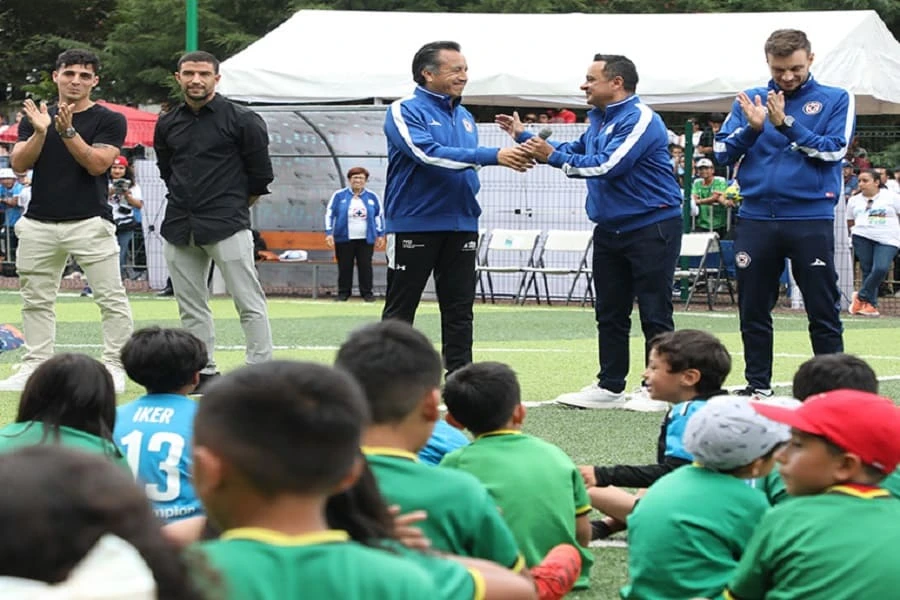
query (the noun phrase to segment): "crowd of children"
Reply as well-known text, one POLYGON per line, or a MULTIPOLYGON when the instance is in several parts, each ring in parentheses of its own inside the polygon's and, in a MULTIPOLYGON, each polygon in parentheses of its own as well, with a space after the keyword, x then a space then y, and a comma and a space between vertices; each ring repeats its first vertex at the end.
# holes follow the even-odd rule
POLYGON ((754 402, 721 390, 732 364, 727 350, 716 337, 698 330, 680 330, 655 337, 644 377, 653 398, 669 404, 657 442, 655 465, 577 466, 561 449, 522 431, 527 416, 516 375, 505 363, 477 362, 453 372, 441 387, 442 362, 429 339, 406 323, 385 320, 353 331, 338 350, 334 366, 281 360, 245 367, 220 378, 199 397, 191 397, 207 355, 201 341, 184 330, 151 327, 136 332, 122 351, 122 366, 147 394, 117 408, 113 379, 99 361, 80 354, 60 354, 37 368, 23 391, 14 423, 0 429, 0 521, 10 533, 0 545, 0 598, 41 598, 289 600, 293 598, 426 599, 551 599, 589 588, 594 559, 588 542, 628 528, 628 581, 619 594, 628 599, 845 599, 891 597, 900 584, 891 552, 900 542, 900 408, 878 394, 876 373, 860 358, 842 354, 816 356, 799 367, 793 382, 793 397, 754 402), (590 522, 592 507, 602 517, 590 522))

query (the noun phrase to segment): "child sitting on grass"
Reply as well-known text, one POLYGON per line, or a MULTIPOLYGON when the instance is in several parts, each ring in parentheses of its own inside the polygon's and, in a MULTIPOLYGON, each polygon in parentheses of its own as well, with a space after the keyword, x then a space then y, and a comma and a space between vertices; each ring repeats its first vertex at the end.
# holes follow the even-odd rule
POLYGON ((793 410, 754 402, 756 412, 792 427, 791 441, 777 454, 781 475, 792 500, 772 508, 758 525, 724 594, 730 600, 778 600, 800 598, 807 600, 856 600, 864 598, 895 598, 900 588, 900 569, 896 569, 896 551, 900 544, 900 501, 878 486, 900 464, 900 411, 891 400, 868 392, 841 389, 814 395, 793 410))
POLYGON ((26 446, 42 444, 56 444, 105 456, 127 471, 128 464, 115 444, 112 435, 116 420, 116 395, 112 377, 103 364, 85 354, 58 354, 41 364, 29 378, 21 395, 17 414, 14 422, 0 429, 0 453, 26 446))
POLYGON ((427 572, 401 557, 351 541, 346 532, 329 528, 324 510, 329 497, 343 492, 353 485, 361 472, 360 440, 368 413, 362 393, 350 377, 320 364, 274 361, 246 367, 223 377, 209 387, 199 405, 194 424, 194 484, 214 525, 224 532, 219 540, 201 543, 198 547, 225 580, 229 600, 250 600, 306 598, 364 598, 421 600, 435 597, 436 591, 427 572))
POLYGON ((114 439, 125 453, 131 468, 152 504, 156 515, 167 524, 202 516, 202 505, 194 490, 191 479, 191 450, 196 402, 187 396, 198 383, 200 370, 207 364, 207 353, 203 342, 186 330, 150 327, 136 331, 121 350, 122 364, 129 378, 146 388, 147 394, 118 408, 114 439))
POLYGON ((657 480, 647 491, 628 518, 629 542, 628 562, 629 582, 620 592, 623 599, 662 600, 714 597, 722 592, 757 524, 769 506, 763 494, 747 485, 745 479, 762 476, 773 467, 775 451, 790 437, 788 428, 765 418, 755 411, 746 398, 721 396, 708 400, 689 420, 683 436, 685 448, 694 456, 695 464, 678 469, 657 480))
POLYGON ((662 476, 691 462, 692 457, 682 444, 682 435, 689 419, 710 397, 726 394, 721 388, 731 369, 731 357, 724 345, 714 336, 704 331, 685 329, 656 335, 650 342, 650 355, 643 379, 653 400, 668 402, 671 406, 663 419, 657 444, 657 463, 650 465, 581 466, 580 470, 588 489, 592 506, 607 515, 604 519, 592 522, 592 539, 601 539, 625 528, 625 521, 639 495, 630 494, 619 487, 646 488, 662 476))
MULTIPOLYGON (((807 398, 820 393, 837 389, 851 389, 878 393, 878 381, 875 372, 865 361, 853 355, 841 353, 816 355, 800 365, 793 379, 792 396, 802 402, 807 398)), ((772 506, 790 498, 776 464, 769 474, 762 478, 753 481, 752 485, 763 491, 772 506)), ((892 476, 884 481, 887 487, 897 480, 896 476, 892 476)))
MULTIPOLYGON (((441 358, 428 338, 408 324, 397 320, 387 320, 367 326, 353 332, 338 350, 335 365, 353 375, 363 388, 372 416, 372 422, 365 432, 363 451, 388 504, 398 506, 401 514, 424 510, 426 517, 419 525, 435 550, 466 557, 487 559, 517 572, 524 570, 524 562, 512 533, 501 515, 496 502, 478 479, 467 473, 437 468, 420 463, 415 455, 427 441, 440 414, 440 383, 442 372, 441 358)), ((581 558, 576 548, 562 544, 545 558, 534 576, 540 598, 560 597, 574 585, 581 567, 581 558)))
POLYGON ((578 469, 567 455, 555 446, 521 431, 526 412, 521 402, 519 384, 515 374, 507 365, 495 362, 471 363, 453 373, 446 380, 443 396, 448 412, 446 420, 457 427, 467 429, 475 438, 474 442, 445 456, 439 467, 456 469, 472 474, 484 484, 499 507, 503 518, 512 531, 529 567, 538 565, 550 550, 562 542, 579 547, 582 560, 581 574, 574 589, 587 589, 594 555, 586 548, 590 541, 589 500, 578 469))

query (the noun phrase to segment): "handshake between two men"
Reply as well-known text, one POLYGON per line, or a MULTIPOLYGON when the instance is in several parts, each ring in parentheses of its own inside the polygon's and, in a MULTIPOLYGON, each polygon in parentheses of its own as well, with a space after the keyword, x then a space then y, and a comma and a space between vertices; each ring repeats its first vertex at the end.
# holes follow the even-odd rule
MULTIPOLYGON (((539 134, 534 136, 522 143, 509 148, 501 148, 498 154, 498 163, 519 172, 524 172, 533 167, 537 162, 546 163, 554 148, 545 140, 550 134, 550 129, 543 129, 539 134)), ((496 116, 495 121, 501 129, 510 135, 515 141, 520 134, 524 132, 525 128, 516 111, 511 115, 500 114, 496 116)))

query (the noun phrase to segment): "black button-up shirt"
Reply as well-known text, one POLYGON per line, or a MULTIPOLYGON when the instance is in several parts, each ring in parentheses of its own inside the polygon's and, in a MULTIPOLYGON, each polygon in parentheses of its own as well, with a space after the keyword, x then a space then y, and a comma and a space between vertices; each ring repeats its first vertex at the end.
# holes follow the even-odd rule
POLYGON ((268 148, 269 139, 266 125, 260 116, 248 108, 235 104, 217 94, 196 113, 184 103, 160 117, 155 128, 154 143, 159 171, 168 188, 166 213, 161 230, 162 236, 174 245, 189 245, 192 239, 196 245, 211 244, 227 238, 239 231, 250 228, 249 197, 270 193, 267 188, 274 178, 268 148))

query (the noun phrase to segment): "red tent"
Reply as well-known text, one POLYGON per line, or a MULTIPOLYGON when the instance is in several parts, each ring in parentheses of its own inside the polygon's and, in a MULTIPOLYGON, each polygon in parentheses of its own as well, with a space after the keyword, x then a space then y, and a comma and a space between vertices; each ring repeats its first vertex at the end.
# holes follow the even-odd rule
MULTIPOLYGON (((127 132, 124 147, 131 147, 139 145, 152 147, 154 130, 158 115, 154 113, 139 110, 128 106, 110 103, 101 100, 97 103, 109 109, 124 115, 127 122, 127 132)), ((0 142, 16 142, 18 135, 18 124, 13 124, 0 134, 0 142)))

